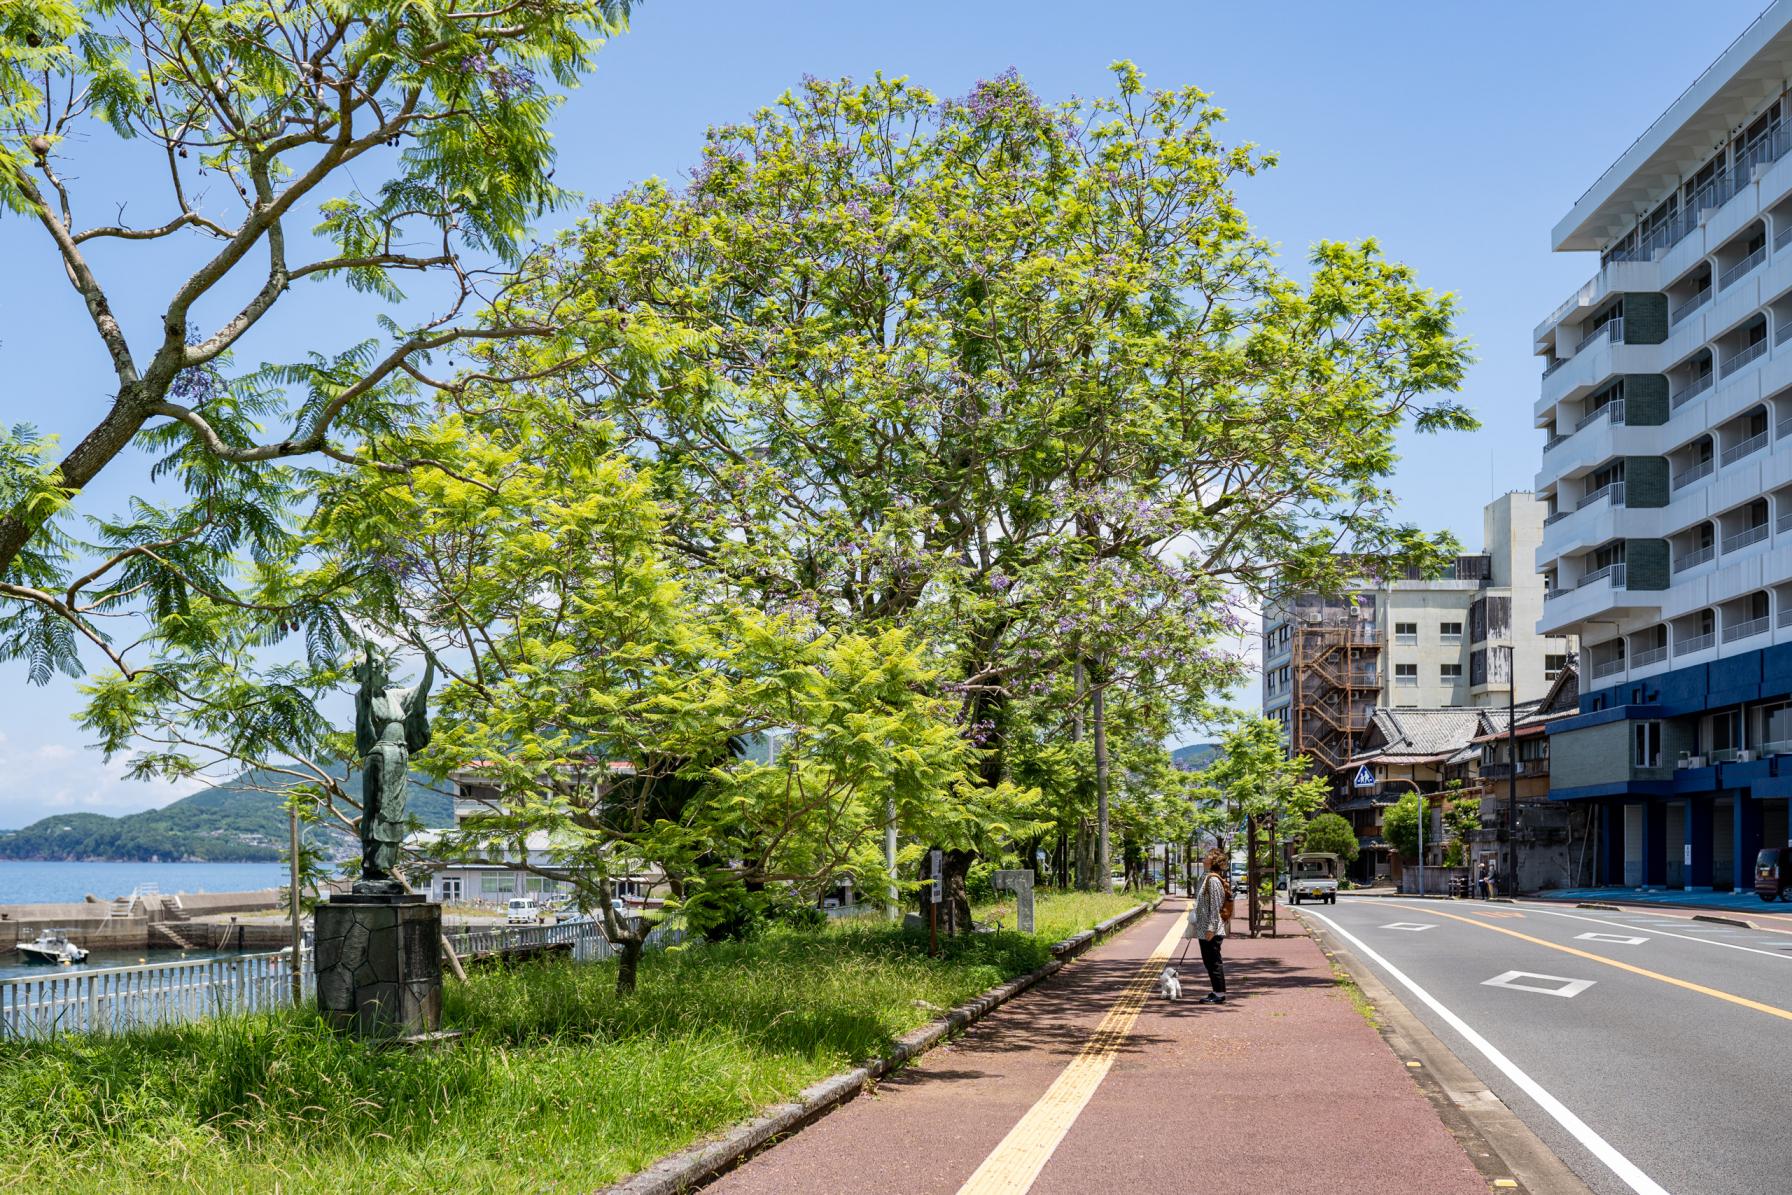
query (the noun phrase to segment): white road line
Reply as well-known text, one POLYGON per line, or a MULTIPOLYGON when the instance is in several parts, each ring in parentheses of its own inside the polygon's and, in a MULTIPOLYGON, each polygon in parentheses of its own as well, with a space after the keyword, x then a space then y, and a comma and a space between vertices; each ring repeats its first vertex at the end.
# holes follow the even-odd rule
POLYGON ((1640 936, 1609 934, 1598 932, 1585 932, 1576 935, 1576 940, 1585 940, 1604 943, 1628 945, 1640 945, 1650 941, 1648 937, 1640 936))
MULTIPOLYGON (((1792 959, 1792 955, 1745 945, 1661 929, 1650 928, 1652 935, 1689 941, 1746 952, 1783 960, 1792 959)), ((1596 924, 1611 926, 1622 929, 1635 929, 1641 927, 1622 922, 1570 913, 1526 904, 1525 909, 1533 912, 1596 924)))
POLYGON ((1399 922, 1384 924, 1381 929, 1418 932, 1435 928, 1435 924, 1399 922))
POLYGON ((1330 917, 1309 911, 1425 1004, 1487 1059, 1633 1191, 1641 1195, 1668 1195, 1667 1190, 1657 1183, 1464 1021, 1397 968, 1330 917))

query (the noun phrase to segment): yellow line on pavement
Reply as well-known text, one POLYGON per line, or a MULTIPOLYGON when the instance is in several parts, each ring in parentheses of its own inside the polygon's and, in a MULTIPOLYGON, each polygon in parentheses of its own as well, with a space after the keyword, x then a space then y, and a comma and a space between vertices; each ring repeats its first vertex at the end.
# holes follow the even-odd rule
POLYGON ((959 1195, 1020 1195, 1029 1190, 1106 1075, 1182 935, 1185 918, 1178 915, 1153 954, 1142 965, 1075 1058, 959 1190, 959 1195))
POLYGON ((1576 948, 1560 944, 1474 918, 1417 906, 1400 906, 1418 912, 1445 917, 1509 936, 1563 953, 1589 960, 1786 1020, 1792 1021, 1791 1011, 1576 948))

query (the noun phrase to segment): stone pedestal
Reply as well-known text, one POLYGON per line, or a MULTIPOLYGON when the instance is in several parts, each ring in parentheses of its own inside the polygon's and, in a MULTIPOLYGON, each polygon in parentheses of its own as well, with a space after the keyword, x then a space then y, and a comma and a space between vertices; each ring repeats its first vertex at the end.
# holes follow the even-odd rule
POLYGON ((992 873, 992 888, 1013 891, 1017 898, 1017 931, 1029 934, 1035 932, 1035 905, 1034 901, 1035 873, 1030 869, 1018 870, 997 870, 992 873))
POLYGON ((364 1037, 401 1038, 436 1032, 439 1027, 442 985, 440 955, 441 907, 417 895, 349 895, 338 895, 316 905, 314 959, 319 1010, 335 1025, 364 1037))

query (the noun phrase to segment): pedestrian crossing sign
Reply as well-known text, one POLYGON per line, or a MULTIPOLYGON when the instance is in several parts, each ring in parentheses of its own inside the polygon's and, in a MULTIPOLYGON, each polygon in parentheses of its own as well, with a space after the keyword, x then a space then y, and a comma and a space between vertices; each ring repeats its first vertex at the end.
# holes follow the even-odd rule
POLYGON ((1354 787, 1363 788, 1374 787, 1377 783, 1371 768, 1366 764, 1359 767, 1354 779, 1354 787))

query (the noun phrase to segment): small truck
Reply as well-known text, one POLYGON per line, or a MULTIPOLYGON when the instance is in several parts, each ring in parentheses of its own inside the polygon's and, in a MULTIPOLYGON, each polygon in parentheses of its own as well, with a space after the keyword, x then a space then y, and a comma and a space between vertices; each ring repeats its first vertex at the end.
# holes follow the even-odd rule
POLYGON ((1338 888, 1338 878, 1342 871, 1342 861, 1337 854, 1312 852, 1297 854, 1292 859, 1288 890, 1289 902, 1298 906, 1303 900, 1316 900, 1335 905, 1338 888))

